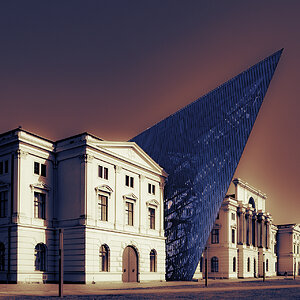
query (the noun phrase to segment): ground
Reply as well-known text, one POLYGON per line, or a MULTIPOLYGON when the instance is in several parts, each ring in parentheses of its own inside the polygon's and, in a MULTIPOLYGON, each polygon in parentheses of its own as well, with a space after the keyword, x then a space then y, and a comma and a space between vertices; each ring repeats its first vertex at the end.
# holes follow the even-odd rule
MULTIPOLYGON (((277 278, 267 279, 264 283, 262 279, 234 280, 208 280, 208 287, 205 287, 204 280, 189 282, 160 282, 138 283, 114 283, 81 285, 77 284, 64 284, 64 294, 66 299, 165 299, 265 299, 300 299, 300 279, 276 277, 277 278)), ((0 297, 3 299, 45 299, 54 297, 58 295, 58 285, 54 284, 0 284, 0 297)))

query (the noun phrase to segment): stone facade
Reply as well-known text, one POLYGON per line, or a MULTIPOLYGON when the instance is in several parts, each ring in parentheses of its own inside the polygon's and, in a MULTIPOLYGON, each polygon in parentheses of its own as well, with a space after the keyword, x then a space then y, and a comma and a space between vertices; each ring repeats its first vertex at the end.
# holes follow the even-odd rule
POLYGON ((52 282, 58 280, 58 229, 64 229, 64 279, 70 282, 131 281, 165 280, 165 240, 163 226, 163 190, 166 173, 142 149, 132 142, 107 142, 87 133, 81 134, 55 142, 40 137, 19 128, 0 135, 0 281, 21 282, 52 282), (132 269, 133 277, 125 277, 124 272, 130 269, 129 258, 124 253, 127 248, 136 261, 135 265, 132 269))
POLYGON ((265 205, 266 195, 259 191, 240 179, 234 179, 233 182, 235 186, 235 194, 226 196, 223 202, 216 221, 211 232, 206 249, 203 254, 195 273, 194 278, 201 278, 205 271, 205 260, 207 257, 208 275, 211 278, 239 278, 258 277, 263 276, 263 267, 265 264, 265 276, 275 276, 276 272, 277 258, 275 250, 276 246, 276 236, 277 228, 273 223, 271 215, 265 211, 265 205))
POLYGON ((277 247, 278 259, 278 275, 300 275, 300 224, 285 224, 283 225, 278 225, 278 230, 277 237, 278 243, 277 247))

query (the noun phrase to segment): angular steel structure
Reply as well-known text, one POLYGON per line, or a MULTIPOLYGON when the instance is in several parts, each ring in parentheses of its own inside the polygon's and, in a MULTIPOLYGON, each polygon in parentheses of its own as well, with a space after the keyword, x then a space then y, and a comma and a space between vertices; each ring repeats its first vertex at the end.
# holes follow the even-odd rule
POLYGON ((164 207, 167 262, 166 263, 166 280, 191 280, 203 251, 221 205, 229 186, 256 118, 283 50, 280 50, 204 96, 143 132, 131 140, 135 142, 166 170, 169 175, 165 189, 165 203, 164 207))

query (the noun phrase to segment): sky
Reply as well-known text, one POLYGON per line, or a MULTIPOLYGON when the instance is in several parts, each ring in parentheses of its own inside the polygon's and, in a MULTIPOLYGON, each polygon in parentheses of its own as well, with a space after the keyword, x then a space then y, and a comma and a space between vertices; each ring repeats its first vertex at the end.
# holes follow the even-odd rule
POLYGON ((267 194, 266 208, 272 215, 275 224, 300 223, 300 199, 299 195, 300 173, 300 103, 299 99, 300 41, 299 35, 300 21, 300 0, 253 0, 249 1, 229 0, 179 0, 83 0, 21 1, 7 0, 0 3, 0 133, 20 127, 52 140, 56 140, 87 131, 106 140, 128 140, 188 104, 280 49, 284 50, 234 177, 239 177, 267 194))

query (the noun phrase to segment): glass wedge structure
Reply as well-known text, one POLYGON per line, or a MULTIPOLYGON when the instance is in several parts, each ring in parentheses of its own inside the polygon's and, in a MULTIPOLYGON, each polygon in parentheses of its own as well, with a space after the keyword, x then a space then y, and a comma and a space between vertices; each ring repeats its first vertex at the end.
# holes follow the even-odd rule
POLYGON ((282 53, 282 49, 253 66, 209 93, 146 130, 131 140, 135 142, 166 170, 169 175, 166 183, 164 208, 166 245, 166 280, 191 280, 203 251, 212 228, 237 166, 279 60, 282 53))

